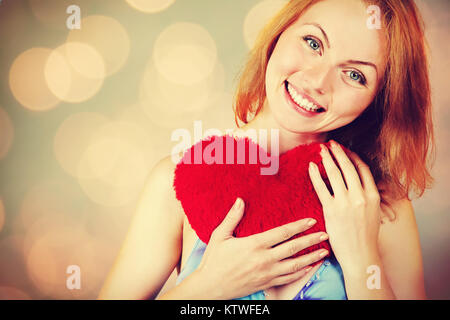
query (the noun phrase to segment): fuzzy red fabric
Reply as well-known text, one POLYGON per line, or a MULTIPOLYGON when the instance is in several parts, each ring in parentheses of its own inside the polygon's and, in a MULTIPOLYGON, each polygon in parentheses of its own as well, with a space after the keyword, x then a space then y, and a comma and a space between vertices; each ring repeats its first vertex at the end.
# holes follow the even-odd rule
MULTIPOLYGON (((308 171, 309 161, 317 164, 322 177, 331 193, 331 189, 321 160, 319 143, 298 146, 280 155, 278 173, 271 175, 262 175, 260 169, 271 166, 258 156, 258 161, 254 164, 250 161, 249 152, 253 147, 266 156, 270 156, 265 150, 248 138, 235 138, 228 135, 223 136, 211 136, 199 142, 186 151, 175 169, 174 186, 177 198, 180 202, 191 226, 203 242, 208 243, 212 232, 220 224, 231 208, 237 197, 241 197, 245 203, 245 210, 244 215, 234 233, 235 237, 244 237, 259 233, 290 222, 309 217, 316 219, 317 223, 311 228, 293 238, 312 233, 325 230, 322 206, 311 183, 308 171), (216 163, 205 163, 203 155, 208 154, 223 161, 216 163), (237 163, 238 155, 242 155, 242 150, 245 150, 245 160, 244 164, 237 163), (245 143, 245 149, 238 149, 238 143, 245 143)), ((299 251, 294 257, 322 248, 332 252, 328 240, 299 251)))

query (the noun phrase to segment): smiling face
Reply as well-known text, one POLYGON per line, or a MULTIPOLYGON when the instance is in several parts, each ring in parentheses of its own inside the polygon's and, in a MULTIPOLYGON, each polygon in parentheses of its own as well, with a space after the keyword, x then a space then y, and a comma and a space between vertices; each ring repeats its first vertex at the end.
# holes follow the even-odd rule
POLYGON ((385 68, 383 29, 370 29, 365 25, 371 14, 366 12, 367 6, 362 0, 324 0, 313 5, 302 14, 299 19, 283 32, 279 38, 267 65, 265 84, 267 98, 264 108, 268 107, 272 116, 279 126, 291 132, 302 133, 320 133, 327 132, 346 125, 358 117, 374 99, 385 68))

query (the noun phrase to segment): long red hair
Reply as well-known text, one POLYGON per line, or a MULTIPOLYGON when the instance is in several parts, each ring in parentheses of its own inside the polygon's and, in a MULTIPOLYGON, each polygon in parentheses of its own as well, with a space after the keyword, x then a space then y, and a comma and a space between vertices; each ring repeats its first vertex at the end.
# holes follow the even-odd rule
MULTIPOLYGON (((429 168, 435 158, 435 143, 431 107, 431 99, 428 69, 427 44, 424 35, 424 23, 413 0, 371 0, 370 4, 380 6, 387 44, 386 58, 387 62, 386 71, 373 101, 357 119, 347 125, 329 132, 327 137, 337 141, 358 154, 369 166, 379 189, 382 202, 390 206, 392 200, 410 197, 411 189, 420 197, 433 181, 429 168)), ((248 118, 257 115, 266 100, 265 81, 266 67, 278 39, 282 32, 298 19, 303 12, 318 0, 290 0, 280 11, 261 31, 242 71, 234 99, 235 121, 239 128, 238 119, 247 124, 248 118)))

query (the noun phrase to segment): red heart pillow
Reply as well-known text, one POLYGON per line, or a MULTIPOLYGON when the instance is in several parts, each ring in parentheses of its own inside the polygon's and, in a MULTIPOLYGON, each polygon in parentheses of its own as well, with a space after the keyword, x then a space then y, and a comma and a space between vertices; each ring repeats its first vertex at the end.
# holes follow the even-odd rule
MULTIPOLYGON (((212 232, 222 221, 234 203, 237 197, 241 197, 245 203, 244 215, 235 231, 235 237, 243 237, 262 232, 284 224, 308 217, 316 219, 317 223, 310 229, 294 237, 325 230, 322 207, 311 182, 308 171, 309 162, 315 162, 318 166, 324 181, 331 190, 321 159, 319 143, 298 146, 278 156, 279 171, 272 175, 261 175, 261 169, 271 166, 261 159, 271 156, 265 150, 248 138, 235 138, 226 134, 225 136, 212 136, 200 141, 187 150, 175 169, 174 186, 177 198, 180 202, 191 226, 203 242, 208 243, 212 232), (256 150, 263 155, 255 162, 250 159, 249 153, 256 150), (245 161, 237 161, 239 156, 245 156, 245 161), (216 159, 215 163, 211 163, 212 158, 216 159)), ((329 242, 325 241, 296 253, 293 257, 324 248, 331 252, 329 242)))

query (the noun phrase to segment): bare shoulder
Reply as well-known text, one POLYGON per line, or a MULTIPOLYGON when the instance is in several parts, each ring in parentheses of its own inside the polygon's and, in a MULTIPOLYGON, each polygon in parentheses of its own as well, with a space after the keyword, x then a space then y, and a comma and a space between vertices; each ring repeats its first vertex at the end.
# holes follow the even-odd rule
POLYGON ((172 159, 173 158, 169 155, 164 157, 157 162, 153 167, 150 173, 150 178, 156 180, 157 180, 161 183, 165 184, 166 186, 171 185, 172 185, 176 165, 172 159))
POLYGON ((403 198, 397 200, 392 203, 392 207, 396 214, 397 215, 401 218, 405 218, 409 217, 414 214, 414 212, 411 200, 407 198, 403 198))
POLYGON ((413 208, 410 200, 406 197, 395 195, 394 188, 388 185, 388 182, 380 181, 377 185, 379 191, 383 196, 384 201, 382 201, 380 206, 381 208, 381 221, 382 225, 388 225, 388 223, 398 223, 398 218, 402 219, 406 216, 410 216, 413 215, 413 208))
POLYGON ((175 166, 170 157, 165 157, 156 163, 146 178, 145 184, 141 193, 125 239, 99 296, 108 299, 138 299, 156 296, 178 263, 182 248, 183 211, 176 198, 173 188, 173 179, 175 166))
POLYGON ((152 169, 147 179, 143 193, 143 197, 159 198, 160 199, 159 203, 167 208, 178 217, 175 218, 183 220, 183 211, 179 202, 176 198, 173 184, 176 164, 170 155, 165 157, 164 157, 157 162, 152 169))
POLYGON ((395 223, 399 223, 397 222, 402 221, 405 219, 409 219, 414 218, 414 211, 411 200, 405 197, 399 199, 391 200, 389 205, 382 203, 381 206, 381 220, 382 224, 395 223))

